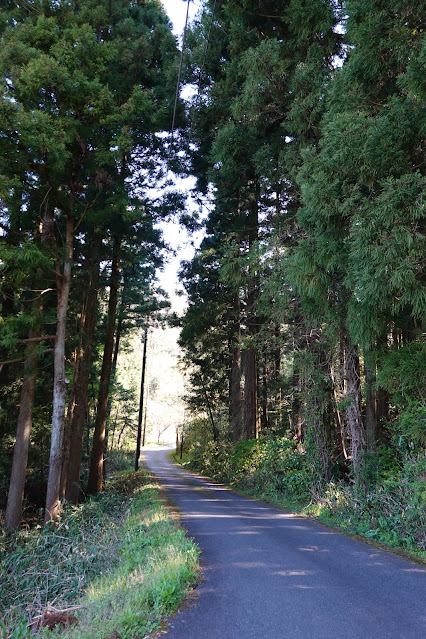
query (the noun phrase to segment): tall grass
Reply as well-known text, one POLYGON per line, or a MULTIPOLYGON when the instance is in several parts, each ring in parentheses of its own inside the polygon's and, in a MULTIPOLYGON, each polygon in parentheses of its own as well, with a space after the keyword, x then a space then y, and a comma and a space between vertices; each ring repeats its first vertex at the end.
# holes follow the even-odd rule
POLYGON ((48 635, 79 639, 144 636, 159 626, 162 617, 176 609, 191 585, 196 583, 198 572, 198 550, 172 518, 158 496, 158 490, 146 470, 122 476, 106 491, 78 507, 65 509, 58 524, 47 528, 25 531, 9 539, 3 536, 1 543, 0 565, 2 625, 3 635, 19 639, 28 635, 28 629, 38 629, 43 634, 48 631, 40 626, 53 627, 57 621, 60 625, 48 635))

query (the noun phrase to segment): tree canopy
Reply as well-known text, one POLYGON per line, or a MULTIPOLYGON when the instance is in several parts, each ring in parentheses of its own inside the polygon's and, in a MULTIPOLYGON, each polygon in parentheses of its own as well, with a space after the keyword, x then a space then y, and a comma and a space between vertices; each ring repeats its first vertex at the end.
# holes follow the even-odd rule
MULTIPOLYGON (((32 3, 6 2, 0 12, 0 79, 1 321, 0 475, 11 479, 5 526, 12 531, 20 525, 26 468, 39 477, 46 492, 45 520, 55 519, 62 500, 76 503, 86 489, 97 493, 102 487, 118 352, 127 333, 146 327, 150 317, 167 304, 154 279, 166 249, 155 222, 178 210, 190 228, 198 223, 176 191, 160 198, 155 190, 174 170, 196 178, 195 194, 208 203, 201 246, 179 274, 189 299, 186 313, 177 320, 190 385, 187 400, 194 428, 183 428, 195 459, 238 469, 239 455, 249 460, 264 446, 262 459, 280 487, 281 461, 291 458, 292 490, 309 485, 314 494, 328 495, 331 482, 341 480, 366 495, 374 466, 404 467, 411 455, 425 455, 425 341, 426 292, 425 269, 425 40, 423 6, 413 0, 284 0, 205 1, 186 37, 182 60, 184 81, 194 87, 193 95, 173 113, 179 64, 177 46, 160 1, 91 0, 83 2, 39 0, 32 3), (179 130, 167 135, 174 120, 179 130)), ((133 395, 120 389, 125 407, 133 395)))

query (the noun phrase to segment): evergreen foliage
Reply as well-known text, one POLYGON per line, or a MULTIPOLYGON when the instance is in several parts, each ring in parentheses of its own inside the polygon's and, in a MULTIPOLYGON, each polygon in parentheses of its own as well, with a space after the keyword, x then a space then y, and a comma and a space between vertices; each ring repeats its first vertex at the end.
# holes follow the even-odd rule
MULTIPOLYGON (((423 499, 423 458, 426 441, 425 354, 426 283, 425 278, 425 39, 423 6, 413 0, 289 0, 204 2, 201 15, 188 34, 184 70, 186 81, 198 87, 186 110, 178 103, 177 120, 182 129, 170 149, 165 136, 175 98, 176 44, 159 1, 136 2, 93 0, 84 3, 40 0, 30 5, 8 2, 0 12, 2 102, 0 112, 1 281, 0 364, 0 486, 9 472, 18 407, 17 449, 21 450, 18 498, 29 454, 27 490, 46 483, 48 467, 61 477, 60 496, 75 502, 82 496, 80 477, 85 442, 85 462, 92 451, 92 493, 102 488, 104 450, 120 339, 167 305, 155 285, 155 269, 161 265, 164 246, 154 222, 182 206, 181 196, 171 192, 160 204, 150 198, 151 188, 164 178, 165 167, 195 175, 198 194, 209 202, 204 238, 193 260, 182 265, 180 276, 188 296, 188 309, 178 321, 191 387, 187 400, 195 421, 186 436, 187 451, 199 469, 259 488, 263 479, 273 493, 301 494, 360 512, 359 529, 365 527, 364 513, 388 507, 389 519, 366 531, 392 541, 391 521, 422 547, 416 532, 389 506, 396 491, 411 523, 423 499), (47 460, 52 380, 54 389, 51 458, 47 460)), ((180 212, 189 226, 197 226, 189 211, 180 212)), ((127 407, 132 393, 117 389, 127 407)), ((55 488, 51 506, 57 508, 55 488)))
MULTIPOLYGON (((244 464, 257 468, 258 448, 251 439, 259 436, 269 458, 278 464, 280 436, 286 435, 308 471, 298 489, 324 500, 333 480, 355 485, 344 496, 349 509, 371 508, 371 499, 385 509, 396 486, 405 484, 412 456, 424 452, 426 427, 424 338, 426 311, 425 266, 425 107, 424 62, 425 40, 423 10, 418 2, 367 0, 337 4, 328 0, 275 2, 231 1, 217 6, 212 20, 213 2, 205 2, 203 15, 191 34, 188 77, 202 78, 190 111, 193 166, 200 188, 207 190, 206 174, 211 183, 212 205, 205 226, 207 235, 191 265, 186 265, 182 275, 189 297, 189 308, 183 319, 181 342, 195 378, 203 370, 204 387, 221 388, 215 407, 222 414, 219 439, 209 442, 200 434, 199 419, 209 410, 201 386, 193 385, 191 404, 197 412, 194 430, 187 437, 187 451, 196 467, 230 481, 252 482, 244 464), (383 449, 394 463, 384 484, 379 476, 383 449), (254 405, 254 427, 246 427, 246 411, 254 405), (202 68, 202 42, 210 39, 202 68), (368 491, 375 495, 362 502, 368 491)), ((262 460, 268 469, 268 484, 276 490, 280 472, 262 460)), ((401 511, 412 508, 415 517, 417 498, 401 497, 401 511)), ((291 470, 286 471, 287 493, 292 495, 291 470)), ((401 534, 418 540, 415 530, 401 534)), ((417 481, 424 486, 424 477, 419 470, 417 481)))
MULTIPOLYGON (((164 245, 154 223, 169 212, 168 206, 160 212, 147 193, 161 173, 167 147, 157 134, 170 126, 175 91, 176 43, 161 4, 156 0, 141 3, 117 2, 40 2, 6 4, 0 11, 0 59, 2 100, 0 109, 1 287, 2 311, 1 330, 1 414, 2 464, 9 467, 16 420, 16 405, 20 405, 15 455, 14 468, 19 468, 19 482, 13 472, 5 525, 10 529, 18 527, 28 453, 30 476, 37 471, 40 497, 49 474, 45 517, 55 517, 59 497, 65 495, 69 463, 74 466, 70 487, 75 502, 78 498, 83 437, 96 395, 98 361, 104 351, 112 354, 114 333, 117 353, 121 336, 165 305, 160 291, 156 298, 155 269, 161 265, 164 245), (110 276, 115 267, 117 275, 115 296, 119 319, 111 318, 109 334, 103 330, 99 303, 110 290, 110 276), (52 444, 49 462, 46 458, 46 436, 38 456, 40 466, 34 468, 33 456, 41 427, 46 432, 53 388, 52 444)), ((110 382, 102 372, 100 384, 107 396, 110 382)), ((5 505, 5 492, 0 500, 5 505)))

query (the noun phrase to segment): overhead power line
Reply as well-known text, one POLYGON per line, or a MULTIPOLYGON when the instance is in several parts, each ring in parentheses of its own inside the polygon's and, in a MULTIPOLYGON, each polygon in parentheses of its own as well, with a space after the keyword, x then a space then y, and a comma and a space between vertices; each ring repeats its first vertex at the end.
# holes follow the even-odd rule
POLYGON ((200 74, 199 83, 199 88, 200 90, 200 85, 203 72, 205 67, 209 45, 212 28, 214 20, 217 1, 218 0, 214 0, 214 2, 210 24, 206 42, 205 47, 202 65, 200 74))
POLYGON ((183 59, 186 39, 187 29, 189 17, 189 12, 190 4, 191 0, 188 0, 187 5, 187 9, 181 50, 180 61, 176 90, 175 101, 173 115, 172 123, 171 140, 171 145, 173 142, 178 102, 180 90, 181 79, 183 63, 183 59))

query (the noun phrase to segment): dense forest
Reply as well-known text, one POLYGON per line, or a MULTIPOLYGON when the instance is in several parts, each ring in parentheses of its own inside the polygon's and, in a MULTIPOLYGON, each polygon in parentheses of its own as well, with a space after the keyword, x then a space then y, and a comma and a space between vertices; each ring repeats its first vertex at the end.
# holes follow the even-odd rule
POLYGON ((271 498, 281 494, 370 513, 363 525, 373 538, 425 550, 426 404, 425 158, 426 108, 424 6, 418 0, 286 0, 205 0, 199 18, 188 28, 180 62, 177 44, 160 0, 72 0, 4 1, 1 11, 0 216, 0 500, 7 532, 19 529, 24 508, 43 508, 45 522, 56 519, 61 505, 101 491, 107 466, 109 418, 113 402, 128 405, 129 397, 114 383, 119 350, 126 335, 150 324, 167 304, 154 276, 164 258, 165 248, 157 222, 177 213, 191 229, 200 224, 198 214, 184 208, 184 195, 169 188, 158 194, 170 173, 194 176, 206 234, 193 260, 183 264, 180 275, 188 297, 188 309, 177 323, 191 390, 187 398, 192 417, 180 426, 181 453, 193 467, 271 498), (180 66, 183 82, 194 87, 185 105, 175 88, 180 66))
POLYGON ((198 87, 190 108, 189 150, 198 190, 210 199, 205 238, 192 261, 184 264, 181 273, 190 303, 182 322, 181 344, 191 369, 192 393, 188 399, 198 417, 183 433, 191 466, 269 499, 285 494, 327 506, 330 512, 344 507, 361 520, 357 530, 390 543, 425 549, 426 462, 425 227, 425 144, 426 110, 424 7, 421 2, 370 0, 291 0, 287 2, 248 0, 205 2, 201 19, 188 36, 187 80, 198 87))
MULTIPOLYGON (((161 3, 120 1, 56 2, 41 0, 37 2, 5 2, 0 12, 2 101, 0 115, 1 276, 0 419, 0 463, 1 507, 5 507, 5 526, 10 532, 20 527, 23 506, 44 507, 45 521, 55 519, 64 500, 76 504, 83 494, 98 492, 102 486, 112 390, 117 401, 129 401, 114 384, 118 351, 125 335, 146 325, 167 302, 156 284, 155 272, 163 260, 164 244, 156 224, 178 206, 152 196, 152 187, 164 179, 167 150, 167 135, 172 119, 178 63, 177 45, 161 3)), ((177 125, 183 111, 178 104, 177 125)))

